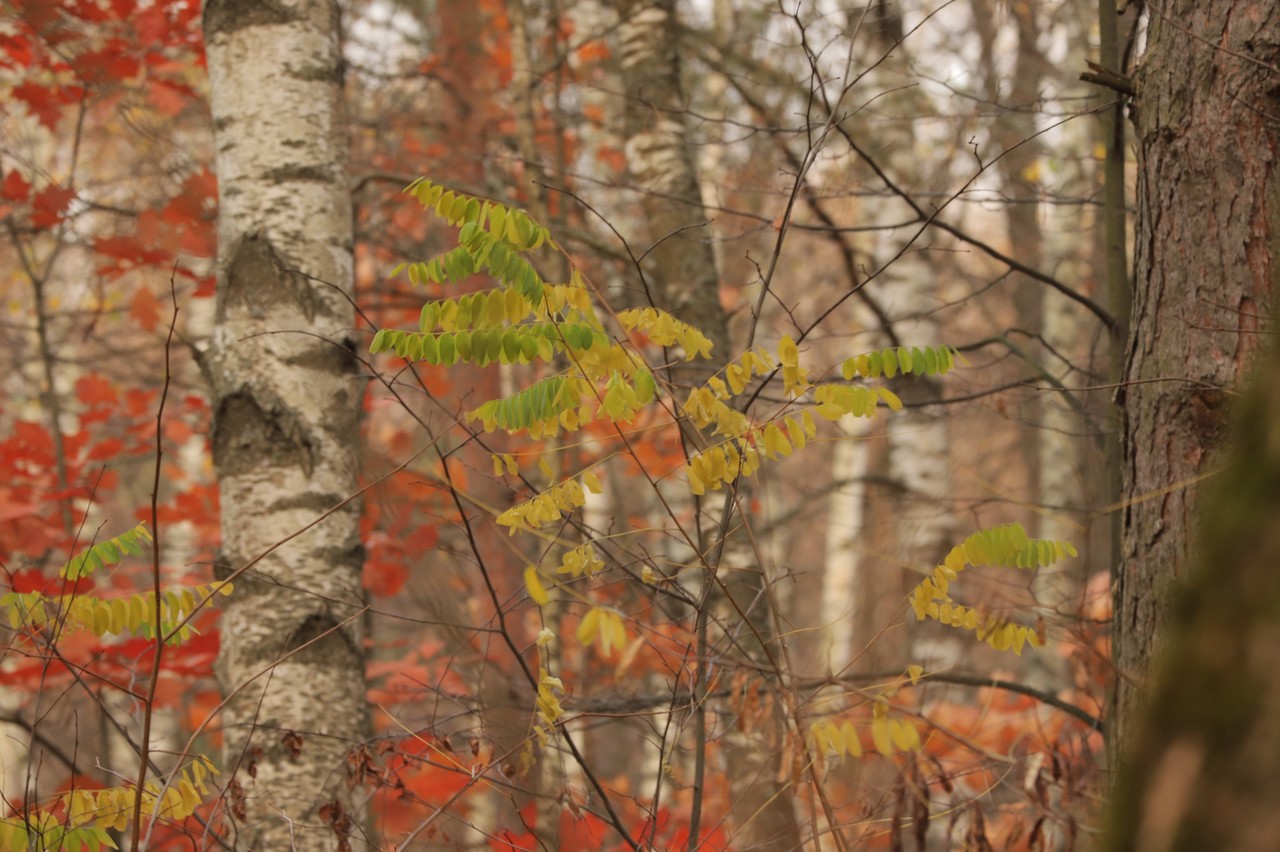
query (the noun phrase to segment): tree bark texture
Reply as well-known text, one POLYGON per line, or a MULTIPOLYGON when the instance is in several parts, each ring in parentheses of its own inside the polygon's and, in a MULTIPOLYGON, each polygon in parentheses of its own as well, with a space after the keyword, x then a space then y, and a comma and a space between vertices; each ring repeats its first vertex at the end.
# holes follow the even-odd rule
POLYGON ((1159 0, 1148 4, 1150 23, 1146 53, 1136 79, 1135 122, 1139 153, 1133 320, 1121 397, 1125 411, 1125 499, 1122 557, 1115 583, 1115 664, 1118 670, 1111 725, 1114 748, 1123 749, 1135 733, 1141 685, 1162 637, 1172 581, 1182 573, 1192 550, 1197 483, 1212 468, 1214 452, 1224 441, 1226 400, 1259 341, 1259 327, 1275 289, 1280 181, 1274 157, 1280 148, 1280 79, 1280 2, 1159 0))
POLYGON ((1280 674, 1275 663, 1280 654, 1280 442, 1280 353, 1273 348, 1234 425, 1232 458, 1205 495, 1197 566, 1177 596, 1157 690, 1145 709, 1131 761, 1114 797, 1108 849, 1158 852, 1218 849, 1236 852, 1270 852, 1280 836, 1280 726, 1280 674))
POLYGON ((318 520, 357 491, 356 453, 362 389, 354 349, 352 218, 347 175, 338 7, 334 0, 209 0, 204 13, 219 185, 219 272, 215 330, 205 360, 213 389, 213 459, 221 491, 222 573, 251 565, 236 581, 221 621, 222 644, 216 669, 229 704, 223 710, 227 799, 237 849, 336 850, 355 817, 345 796, 344 755, 368 733, 359 613, 362 604, 359 505, 354 501, 318 520))
POLYGON ((650 282, 652 303, 697 326, 713 341, 715 360, 729 359, 727 323, 719 298, 719 287, 708 220, 703 208, 694 155, 685 120, 687 105, 681 82, 674 0, 627 0, 619 6, 621 63, 626 78, 628 103, 626 157, 636 187, 640 191, 650 234, 655 280, 650 282))

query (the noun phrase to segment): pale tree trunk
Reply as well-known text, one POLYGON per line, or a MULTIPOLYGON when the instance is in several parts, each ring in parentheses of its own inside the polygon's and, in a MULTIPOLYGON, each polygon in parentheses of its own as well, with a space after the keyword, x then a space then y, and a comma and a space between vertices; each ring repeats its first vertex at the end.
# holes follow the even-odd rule
MULTIPOLYGON (((974 2, 974 18, 981 37, 987 98, 1003 106, 996 123, 1003 154, 996 163, 1005 193, 1015 201, 1004 206, 1010 244, 1022 262, 1037 270, 1049 266, 1060 280, 1072 285, 1085 280, 1071 259, 1082 256, 1083 245, 1073 235, 1085 233, 1079 221, 1081 208, 1074 205, 1040 208, 1042 147, 1034 118, 1042 110, 1040 90, 1047 64, 1038 47, 1040 3, 1030 2, 1011 7, 1008 18, 1018 37, 1011 77, 998 68, 995 47, 1000 19, 989 0, 974 2), (1001 81, 1009 80, 1008 97, 1001 96, 1001 81), (1054 228, 1050 237, 1042 226, 1042 217, 1054 228)), ((1084 546, 1077 507, 1083 504, 1081 464, 1086 428, 1080 407, 1064 394, 1044 392, 1028 406, 1031 424, 1021 430, 1020 445, 1027 470, 1027 492, 1038 511, 1029 520, 1033 536, 1068 541, 1084 546)), ((1042 283, 1014 273, 1014 304, 1018 324, 1028 335, 1013 340, 1033 363, 1026 365, 1059 379, 1064 388, 1082 384, 1079 369, 1089 368, 1090 319, 1076 302, 1045 288, 1042 283), (1029 336, 1039 333, 1045 347, 1029 336)), ((1037 570, 1030 580, 1038 617, 1054 632, 1073 614, 1080 590, 1078 562, 1070 560, 1037 570)), ((1070 684, 1066 658, 1054 653, 1037 653, 1028 657, 1029 678, 1038 685, 1060 689, 1070 684)), ((1088 139, 1078 136, 1084 128, 1077 121, 1058 128, 1055 135, 1070 137, 1058 150, 1089 150, 1088 139)), ((1085 39, 1072 39, 1076 47, 1066 67, 1084 66, 1085 39)), ((1053 172, 1058 187, 1066 185, 1070 165, 1053 172)))
MULTIPOLYGON (((686 100, 681 80, 674 0, 630 0, 619 5, 621 61, 627 84, 628 108, 627 164, 642 198, 652 249, 648 296, 659 307, 700 328, 713 343, 713 361, 672 372, 678 384, 698 384, 730 357, 727 318, 719 300, 719 282, 696 169, 696 158, 686 126, 686 100)), ((800 831, 790 795, 779 780, 781 719, 764 721, 740 720, 725 733, 721 741, 730 788, 734 844, 741 849, 790 850, 800 846, 800 831)), ((768 580, 750 552, 745 536, 737 535, 720 550, 710 538, 703 542, 703 553, 722 553, 720 562, 710 564, 737 600, 737 610, 749 613, 756 633, 767 637, 772 629, 768 594, 759 594, 768 580)), ((717 492, 704 501, 701 530, 714 532, 720 527, 722 495, 717 492)), ((711 585, 708 577, 702 599, 709 604, 711 585)))
MULTIPOLYGON (((1053 290, 1044 290, 1041 335, 1049 350, 1041 361, 1062 387, 1062 392, 1044 392, 1038 432, 1039 465, 1038 501, 1041 511, 1036 532, 1040 538, 1072 541, 1085 555, 1091 529, 1082 507, 1088 504, 1102 505, 1108 502, 1106 492, 1093 491, 1098 479, 1087 474, 1090 459, 1099 458, 1089 436, 1098 428, 1095 417, 1083 405, 1084 395, 1075 389, 1087 384, 1090 372, 1101 367, 1105 376, 1105 364, 1099 361, 1103 331, 1080 304, 1053 290)), ((1063 205, 1050 208, 1046 217, 1049 234, 1045 246, 1049 267, 1055 276, 1069 286, 1080 287, 1091 277, 1088 230, 1082 206, 1063 205)), ((1069 628, 1080 607, 1086 560, 1067 560, 1037 570, 1030 581, 1035 603, 1051 628, 1069 628)), ((1032 669, 1044 677, 1046 687, 1063 688, 1070 685, 1069 674, 1060 655, 1042 652, 1031 657, 1032 669)), ((1094 137, 1089 127, 1073 121, 1060 128, 1061 150, 1088 150, 1094 137)), ((1068 192, 1094 185, 1088 167, 1066 167, 1059 174, 1060 183, 1068 192)))
MULTIPOLYGON (((950 443, 945 412, 935 407, 914 407, 891 415, 885 423, 888 440, 888 476, 899 484, 899 505, 893 516, 898 560, 908 571, 928 571, 941 560, 953 543, 955 524, 950 501, 950 443)), ((891 264, 880 284, 886 307, 895 319, 894 330, 904 346, 931 346, 943 343, 935 313, 944 300, 926 251, 921 246, 911 246, 891 264)), ((926 114, 917 92, 909 90, 884 95, 879 101, 887 110, 898 106, 899 119, 874 130, 876 143, 884 153, 882 161, 900 181, 909 182, 922 163, 912 118, 926 114)), ((896 67, 907 67, 903 24, 898 8, 879 3, 871 33, 879 37, 876 50, 893 52, 882 68, 886 73, 896 67)), ((953 664, 953 638, 939 640, 940 632, 923 630, 909 651, 910 661, 933 669, 953 664)), ((905 401, 923 403, 938 396, 937 383, 929 379, 907 377, 896 386, 905 401)), ((868 73, 868 92, 894 85, 895 81, 877 72, 868 73)), ((901 249, 899 245, 887 236, 874 254, 881 262, 901 249)), ((913 573, 896 584, 904 595, 917 575, 913 573)), ((907 662, 891 653, 879 655, 895 663, 907 662)), ((878 224, 883 222, 876 211, 868 210, 878 224)))
POLYGON ((1134 738, 1140 687, 1162 642, 1172 580, 1181 575, 1194 546, 1197 482, 1218 464, 1214 452, 1227 438, 1225 417, 1231 390, 1256 349, 1274 291, 1280 203, 1280 175, 1273 160, 1280 147, 1275 65, 1280 59, 1280 4, 1274 2, 1151 0, 1147 51, 1137 78, 1136 131, 1139 155, 1133 317, 1123 396, 1126 414, 1123 560, 1115 586, 1115 661, 1118 671, 1111 733, 1118 748, 1134 738))
POLYGON ((827 671, 836 676, 843 674, 853 661, 859 625, 867 620, 868 608, 862 598, 866 580, 859 571, 867 492, 864 482, 870 462, 867 440, 871 420, 846 417, 839 422, 844 438, 837 442, 831 458, 831 475, 836 487, 829 501, 822 586, 822 625, 827 638, 827 671))
POLYGON ((333 509, 357 491, 356 449, 362 388, 354 350, 352 220, 347 176, 338 8, 334 0, 284 0, 272 4, 210 0, 204 12, 219 185, 219 267, 216 327, 204 361, 212 384, 214 462, 222 498, 222 574, 251 564, 224 607, 217 672, 229 700, 223 712, 227 801, 238 849, 335 850, 354 819, 344 783, 344 756, 368 731, 359 615, 362 603, 358 501, 333 509))

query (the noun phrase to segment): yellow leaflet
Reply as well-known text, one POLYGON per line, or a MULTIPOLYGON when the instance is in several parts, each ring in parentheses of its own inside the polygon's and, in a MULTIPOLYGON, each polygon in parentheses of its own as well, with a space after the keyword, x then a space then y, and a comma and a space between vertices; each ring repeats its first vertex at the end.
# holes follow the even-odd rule
POLYGON ((888 720, 882 717, 877 717, 872 722, 871 729, 873 742, 877 751, 884 756, 890 756, 894 753, 893 741, 889 729, 888 720))
POLYGON ((726 369, 726 377, 729 387, 735 395, 742 393, 746 386, 746 382, 750 375, 750 371, 742 366, 737 364, 730 364, 726 369))
POLYGON ((549 596, 538 575, 537 567, 530 565, 524 570, 524 580, 527 591, 536 604, 543 606, 549 602, 549 596))
POLYGON ((831 720, 821 720, 812 724, 810 728, 810 734, 813 741, 814 750, 821 753, 831 750, 843 753, 837 743, 838 732, 831 720))
POLYGON ((797 346, 790 336, 784 335, 781 339, 778 346, 778 354, 780 363, 785 367, 797 367, 799 363, 797 346))
POLYGON ((902 751, 911 751, 918 750, 921 744, 919 734, 916 728, 910 723, 900 719, 889 720, 889 728, 892 744, 902 751))
POLYGON ((803 425, 792 417, 788 417, 783 421, 786 427, 787 435, 796 449, 803 449, 807 443, 807 437, 804 430, 803 425))
POLYGON ((599 610, 593 607, 588 612, 583 618, 578 627, 576 633, 577 638, 582 646, 586 647, 591 645, 595 638, 598 630, 598 624, 600 617, 599 610))
POLYGON ((850 722, 846 721, 840 727, 840 741, 848 755, 852 757, 863 757, 863 751, 859 734, 857 730, 850 722))
POLYGON ((606 658, 611 657, 615 648, 619 650, 626 646, 627 636, 625 627, 618 612, 611 609, 600 610, 600 625, 601 653, 606 658))
POLYGON ((763 432, 763 440, 766 456, 772 459, 778 456, 790 456, 792 452, 792 447, 777 425, 773 423, 768 423, 763 432))
POLYGON ((599 494, 603 493, 603 486, 601 480, 594 471, 588 470, 583 475, 582 482, 589 491, 594 494, 599 494))
POLYGON ((910 680, 913 685, 917 685, 923 673, 923 667, 917 664, 912 664, 907 667, 907 673, 910 680))
POLYGON ((692 464, 686 467, 687 474, 692 494, 696 496, 703 496, 706 492, 706 485, 697 474, 692 464))

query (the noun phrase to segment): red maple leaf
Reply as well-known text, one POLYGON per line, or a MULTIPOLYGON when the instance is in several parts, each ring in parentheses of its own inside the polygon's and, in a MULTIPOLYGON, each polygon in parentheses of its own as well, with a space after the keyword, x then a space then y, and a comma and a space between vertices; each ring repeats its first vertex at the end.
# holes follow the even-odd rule
POLYGON ((145 331, 154 331, 160 320, 162 306, 160 302, 148 288, 144 286, 138 288, 131 301, 130 317, 145 331))
POLYGON ((35 194, 33 201, 32 224, 38 228, 50 228, 62 221, 63 215, 71 201, 75 196, 75 190, 54 185, 49 185, 35 194))
POLYGON ((88 374, 76 380, 75 391, 76 396, 82 404, 89 407, 104 406, 116 406, 119 401, 119 395, 115 385, 109 380, 97 374, 88 374))
POLYGON ((29 196, 31 187, 21 173, 12 169, 5 177, 0 189, 5 197, 17 201, 25 201, 29 196))
POLYGON ((28 81, 15 86, 12 90, 14 97, 26 104, 30 112, 47 128, 52 131, 56 129, 62 114, 62 109, 69 100, 67 90, 60 88, 51 88, 28 81))

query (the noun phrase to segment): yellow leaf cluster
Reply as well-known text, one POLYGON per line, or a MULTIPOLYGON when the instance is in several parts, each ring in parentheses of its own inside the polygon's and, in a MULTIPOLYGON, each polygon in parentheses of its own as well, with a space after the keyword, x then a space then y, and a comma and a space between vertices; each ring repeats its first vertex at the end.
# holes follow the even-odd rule
POLYGON ((794 399, 805 393, 811 385, 808 380, 807 369, 800 366, 798 349, 796 343, 788 336, 783 336, 779 344, 778 351, 779 361, 782 367, 784 386, 786 393, 794 399))
POLYGON ((514 476, 519 475, 519 467, 513 454, 506 453, 499 454, 491 454, 494 476, 501 477, 505 473, 514 476))
MULTIPOLYGON (((728 365, 724 371, 725 376, 724 381, 733 395, 742 394, 753 375, 762 375, 773 368, 774 362, 769 353, 761 348, 753 351, 748 351, 728 365)), ((721 399, 727 399, 729 395, 724 389, 724 384, 717 385, 716 396, 721 399)))
POLYGON ((563 514, 567 514, 585 505, 585 497, 583 485, 577 479, 569 479, 558 484, 529 500, 505 510, 495 519, 498 524, 509 528, 509 532, 513 534, 519 529, 536 529, 546 524, 558 522, 563 514))
MULTIPOLYGON (((923 745, 919 732, 913 723, 905 719, 888 717, 882 701, 877 701, 877 711, 870 725, 871 738, 877 752, 886 757, 895 753, 919 751, 923 745)), ((863 757, 860 729, 851 722, 828 718, 816 721, 810 726, 809 735, 813 749, 821 754, 833 753, 839 756, 863 757)))
POLYGON ((576 578, 584 576, 591 577, 596 573, 604 568, 604 564, 595 553, 592 547, 589 543, 566 552, 556 570, 557 574, 566 574, 576 578))
POLYGON ((871 388, 854 386, 829 384, 818 387, 814 393, 817 414, 826 420, 835 421, 847 414, 857 417, 869 417, 873 416, 880 401, 884 401, 892 411, 896 411, 902 409, 902 402, 898 397, 886 388, 871 388))
POLYGON ((639 391, 620 373, 614 373, 606 385, 597 414, 602 413, 615 423, 624 423, 633 420, 639 412, 652 398, 643 399, 639 391))
MULTIPOLYGON (((0 819, 0 850, 47 849, 118 848, 107 831, 126 831, 132 822, 137 796, 137 790, 131 786, 91 790, 77 789, 60 795, 54 805, 31 812, 21 819, 12 817, 0 819)), ((148 781, 141 796, 141 809, 144 816, 179 822, 192 815, 210 793, 206 779, 219 773, 212 761, 202 754, 175 775, 166 788, 156 781, 148 781)))
POLYGON ((891 756, 895 751, 904 752, 918 751, 922 746, 918 730, 914 725, 903 719, 878 717, 873 719, 871 726, 872 739, 877 751, 884 756, 891 756))
POLYGON ((760 427, 750 427, 744 435, 711 447, 691 458, 685 470, 692 493, 699 496, 710 490, 715 490, 739 477, 750 477, 759 469, 761 452, 769 461, 791 455, 794 449, 803 448, 816 434, 816 425, 808 411, 797 417, 787 417, 760 427))
POLYGON ((738 438, 743 436, 750 430, 750 422, 744 414, 726 404, 717 394, 717 389, 714 383, 720 381, 714 377, 708 384, 691 390, 688 397, 681 407, 682 411, 698 429, 706 429, 714 425, 714 434, 738 438))
POLYGON ((535 317, 542 321, 547 321, 556 316, 572 321, 584 322, 600 327, 590 291, 582 280, 580 272, 576 268, 572 270, 570 283, 546 285, 543 292, 544 300, 535 307, 535 317))
POLYGON ((710 448, 692 457, 686 467, 686 473, 692 493, 697 496, 705 494, 709 490, 718 490, 723 484, 731 482, 740 476, 749 478, 758 468, 760 463, 757 451, 749 446, 743 446, 740 452, 735 441, 731 440, 710 448))
POLYGON ((540 668, 539 677, 538 694, 536 704, 536 719, 534 730, 542 746, 546 745, 555 726, 565 712, 556 693, 563 693, 564 687, 560 678, 551 676, 545 668, 540 668))
POLYGON ((583 647, 591 646, 599 638, 601 657, 610 658, 614 650, 624 648, 627 642, 627 633, 620 614, 615 609, 603 607, 592 607, 583 618, 577 629, 577 638, 583 647))
POLYGON ((812 749, 820 754, 833 753, 839 756, 861 757, 863 753, 860 736, 856 727, 849 721, 840 722, 834 719, 828 718, 813 722, 810 726, 809 736, 812 749))
POLYGON ((640 330, 654 343, 661 346, 671 346, 678 345, 683 349, 685 361, 710 357, 712 345, 709 339, 698 329, 677 319, 665 311, 650 307, 624 310, 617 314, 618 323, 627 331, 640 330))

